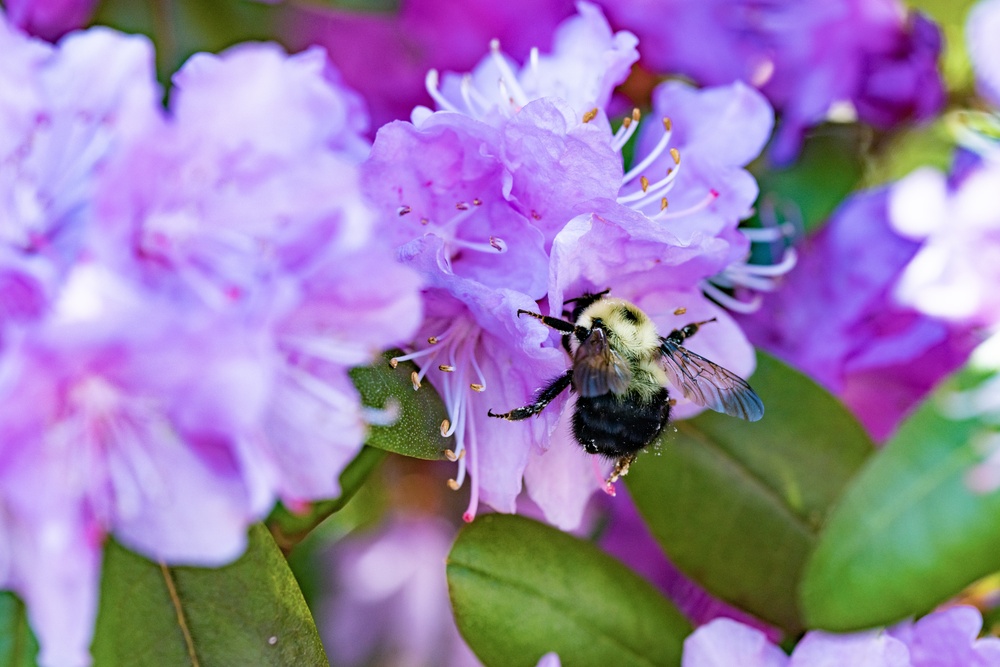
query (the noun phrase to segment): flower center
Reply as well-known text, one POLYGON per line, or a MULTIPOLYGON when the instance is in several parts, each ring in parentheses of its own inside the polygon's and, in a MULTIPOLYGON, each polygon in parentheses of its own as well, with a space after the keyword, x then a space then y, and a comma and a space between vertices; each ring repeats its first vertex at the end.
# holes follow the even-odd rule
POLYGON ((480 342, 481 329, 468 319, 460 318, 453 321, 441 335, 427 337, 428 347, 391 359, 390 363, 394 368, 402 361, 416 361, 421 369, 412 373, 411 378, 414 390, 419 389, 424 378, 430 373, 434 373, 431 380, 442 396, 448 417, 441 423, 441 436, 455 438, 455 448, 445 452, 447 459, 458 464, 457 475, 448 481, 449 487, 456 491, 463 486, 467 473, 471 476, 470 502, 462 519, 471 522, 477 513, 479 497, 477 435, 474 410, 470 407, 477 394, 484 392, 488 385, 476 357, 476 349, 480 342))

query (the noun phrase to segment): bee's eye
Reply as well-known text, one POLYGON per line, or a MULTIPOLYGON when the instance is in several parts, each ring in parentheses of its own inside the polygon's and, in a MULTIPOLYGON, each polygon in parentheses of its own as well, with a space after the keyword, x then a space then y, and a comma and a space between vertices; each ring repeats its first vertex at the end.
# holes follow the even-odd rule
POLYGON ((684 338, 688 338, 694 335, 698 330, 698 325, 694 323, 683 326, 682 331, 684 338))

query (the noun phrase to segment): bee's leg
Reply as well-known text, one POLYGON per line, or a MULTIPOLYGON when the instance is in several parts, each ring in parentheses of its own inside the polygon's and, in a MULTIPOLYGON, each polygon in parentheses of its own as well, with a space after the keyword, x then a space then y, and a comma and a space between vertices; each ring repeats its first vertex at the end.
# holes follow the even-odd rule
POLYGON ((488 416, 514 421, 526 419, 541 412, 553 400, 571 384, 573 373, 572 368, 564 374, 556 378, 547 386, 540 391, 532 404, 501 414, 496 414, 489 410, 488 416))
POLYGON ((631 465, 636 458, 637 454, 633 454, 621 458, 617 461, 611 474, 606 481, 607 485, 612 485, 621 477, 627 475, 631 465))
POLYGON ((689 338, 695 334, 702 325, 716 321, 716 317, 705 321, 690 323, 678 329, 673 330, 664 338, 680 346, 685 339, 689 338))

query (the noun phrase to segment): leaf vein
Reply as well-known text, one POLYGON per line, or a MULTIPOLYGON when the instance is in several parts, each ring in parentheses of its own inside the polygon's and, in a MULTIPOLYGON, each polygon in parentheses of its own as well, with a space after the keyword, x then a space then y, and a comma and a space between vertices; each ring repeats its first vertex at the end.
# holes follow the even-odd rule
POLYGON ((201 667, 195 649, 193 639, 190 633, 184 611, 174 583, 172 575, 166 564, 161 561, 159 564, 172 603, 177 617, 178 624, 182 632, 192 667, 201 667))

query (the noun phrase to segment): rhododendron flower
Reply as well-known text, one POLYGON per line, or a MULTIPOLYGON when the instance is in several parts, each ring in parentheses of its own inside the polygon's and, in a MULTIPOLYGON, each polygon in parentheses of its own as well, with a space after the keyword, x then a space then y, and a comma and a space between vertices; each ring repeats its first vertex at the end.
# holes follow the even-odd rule
POLYGON ((810 631, 798 642, 790 657, 768 640, 762 632, 729 619, 719 619, 699 628, 685 640, 681 667, 729 667, 734 664, 749 667, 824 667, 828 665, 850 665, 860 667, 934 667, 940 665, 962 665, 966 667, 988 667, 1000 661, 1000 639, 993 637, 976 639, 983 622, 977 609, 970 607, 955 607, 931 613, 914 623, 904 623, 882 632, 874 631, 838 635, 817 631, 810 631))
POLYGON ((718 350, 715 360, 743 374, 752 370, 752 353, 736 327, 701 295, 702 282, 745 258, 750 244, 736 228, 756 197, 756 185, 742 167, 760 151, 770 131, 773 116, 762 96, 742 85, 702 93, 668 84, 657 98, 655 130, 640 140, 635 164, 625 172, 621 151, 642 123, 638 111, 614 132, 602 108, 637 57, 633 35, 612 32, 596 7, 580 2, 579 13, 558 27, 553 54, 534 52, 523 67, 510 60, 495 42, 485 60, 469 75, 430 73, 426 83, 439 109, 416 108, 411 123, 393 122, 378 131, 370 160, 363 166, 365 191, 383 216, 383 233, 398 244, 404 263, 419 269, 432 288, 427 302, 427 324, 412 352, 401 357, 422 365, 416 381, 427 378, 445 399, 449 417, 441 432, 455 437, 456 487, 473 477, 467 520, 474 516, 480 496, 498 510, 512 511, 524 476, 531 496, 551 522, 568 529, 578 524, 586 501, 604 476, 565 431, 565 397, 528 423, 485 423, 483 408, 504 411, 523 405, 569 363, 554 334, 534 320, 518 317, 517 310, 561 314, 564 299, 610 287, 615 295, 642 300, 650 290, 664 294, 650 314, 668 330, 683 325, 673 314, 679 308, 710 317, 719 313, 719 325, 698 344, 718 350), (678 111, 676 121, 666 119, 672 107, 678 111))
POLYGON ((889 189, 881 188, 852 195, 834 213, 829 221, 800 247, 800 263, 787 275, 781 288, 766 297, 759 312, 739 320, 754 343, 792 364, 841 397, 876 439, 883 440, 892 433, 903 416, 945 376, 965 361, 975 341, 968 327, 951 324, 898 301, 893 295, 896 285, 922 251, 917 243, 896 233, 889 222, 889 189))
POLYGON ((153 88, 149 49, 141 48, 143 68, 127 59, 136 42, 99 29, 67 38, 41 65, 71 62, 81 70, 73 81, 48 76, 81 96, 42 108, 13 135, 13 157, 25 165, 4 188, 15 208, 0 258, 12 258, 0 285, 19 296, 0 351, 0 506, 6 535, 2 583, 22 596, 42 647, 42 665, 85 665, 96 605, 101 543, 109 533, 138 552, 165 562, 216 565, 231 561, 244 550, 246 525, 262 517, 279 497, 291 503, 339 495, 338 475, 363 445, 368 421, 392 418, 364 409, 346 371, 412 336, 420 321, 417 274, 399 264, 375 235, 374 222, 358 191, 357 164, 366 154, 365 121, 355 94, 342 88, 319 50, 288 57, 273 45, 244 45, 218 56, 196 55, 177 75, 168 115, 151 94, 133 112, 120 103, 153 88), (96 87, 75 89, 107 69, 107 53, 116 42, 126 48, 114 72, 129 72, 96 87), (32 138, 49 127, 78 130, 57 146, 32 138), (34 174, 29 157, 43 148, 41 164, 66 170, 34 174), (54 277, 33 293, 30 279, 54 277))
POLYGON ((130 135, 154 118, 159 91, 152 76, 152 51, 146 38, 124 36, 102 27, 68 37, 57 48, 29 38, 12 28, 0 15, 0 108, 5 128, 0 137, 0 220, 0 347, 4 339, 4 330, 11 322, 40 316, 54 299, 62 281, 79 254, 85 230, 94 215, 93 193, 99 170, 130 135))
POLYGON ((994 326, 1000 322, 1000 298, 995 287, 1000 276, 1000 208, 997 204, 995 194, 1000 184, 1000 166, 987 164, 967 175, 952 187, 945 175, 930 168, 918 170, 894 185, 891 197, 890 221, 898 234, 922 243, 921 247, 903 273, 894 294, 901 302, 929 315, 956 322, 982 326, 994 326))
POLYGON ((754 85, 766 94, 784 118, 770 156, 780 163, 794 158, 806 129, 823 121, 838 103, 849 102, 862 120, 883 127, 911 118, 928 119, 944 105, 943 85, 936 64, 941 45, 938 27, 917 13, 908 15, 900 0, 840 0, 830 3, 785 1, 761 3, 744 0, 716 0, 698 3, 651 0, 619 0, 603 3, 615 24, 635 32, 643 42, 643 64, 658 72, 687 74, 703 85, 717 85, 739 80, 754 85))
POLYGON ((978 91, 996 108, 1000 108, 1000 48, 995 37, 1000 27, 1000 3, 995 0, 981 0, 971 10, 966 23, 967 45, 975 72, 978 91))

